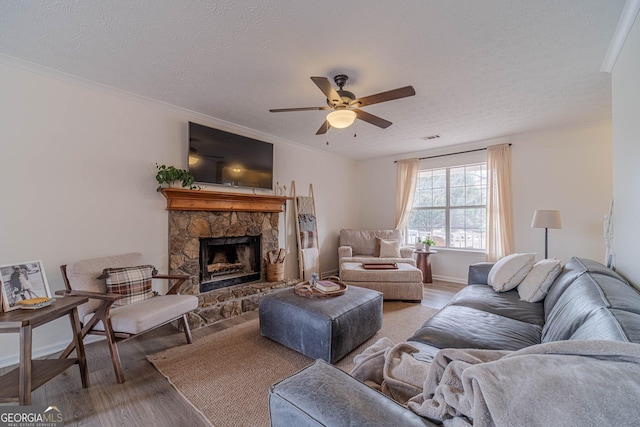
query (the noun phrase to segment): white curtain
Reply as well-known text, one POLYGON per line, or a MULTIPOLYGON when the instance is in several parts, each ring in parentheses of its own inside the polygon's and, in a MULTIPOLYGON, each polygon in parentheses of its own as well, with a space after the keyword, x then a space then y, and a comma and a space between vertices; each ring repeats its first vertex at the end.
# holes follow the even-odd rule
POLYGON ((511 194, 511 156, 509 143, 487 147, 488 192, 487 197, 487 247, 486 251, 487 261, 496 261, 514 252, 513 233, 513 224, 511 194))
POLYGON ((397 162, 396 210, 395 225, 395 230, 401 230, 405 228, 408 222, 413 203, 417 180, 420 161, 418 158, 402 160, 397 162))
POLYGON ((613 250, 614 230, 614 217, 613 219, 614 205, 612 198, 609 214, 605 215, 604 228, 605 254, 605 260, 606 266, 610 268, 615 271, 615 255, 613 250))

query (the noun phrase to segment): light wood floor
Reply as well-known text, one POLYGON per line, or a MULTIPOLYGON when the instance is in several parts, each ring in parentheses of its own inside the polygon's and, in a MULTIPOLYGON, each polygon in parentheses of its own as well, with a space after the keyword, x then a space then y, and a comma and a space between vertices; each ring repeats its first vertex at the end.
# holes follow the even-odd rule
POLYGON ((465 287, 467 285, 448 282, 434 281, 434 283, 424 284, 424 291, 423 293, 424 297, 421 303, 424 306, 440 309, 446 305, 458 291, 465 287))
MULTIPOLYGON (((63 410, 65 426, 194 426, 210 426, 209 422, 195 410, 147 360, 145 356, 185 342, 184 335, 168 325, 121 344, 120 349, 126 380, 122 385, 116 382, 107 346, 104 342, 97 342, 86 345, 86 349, 91 385, 87 390, 82 388, 78 369, 73 366, 32 393, 33 405, 56 405, 63 410)), ((425 285, 424 298, 421 304, 429 307, 440 308, 447 304, 453 296, 464 285, 442 282, 425 285)), ((257 317, 259 312, 255 311, 192 331, 195 340, 257 317)), ((414 331, 406 331, 408 336, 414 331)))

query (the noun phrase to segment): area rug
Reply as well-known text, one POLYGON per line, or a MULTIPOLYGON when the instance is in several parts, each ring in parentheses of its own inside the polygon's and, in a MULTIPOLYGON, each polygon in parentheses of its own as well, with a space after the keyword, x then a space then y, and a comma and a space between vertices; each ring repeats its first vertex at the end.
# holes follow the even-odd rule
MULTIPOLYGON (((314 360, 261 336, 258 319, 253 319, 197 340, 192 344, 168 349, 147 358, 192 405, 204 414, 215 427, 238 426, 269 426, 268 401, 268 387, 309 365, 314 360)), ((337 363, 337 367, 347 372, 353 367, 353 358, 380 338, 387 337, 396 343, 405 340, 438 310, 416 304, 400 302, 384 302, 383 326, 380 331, 337 363)))

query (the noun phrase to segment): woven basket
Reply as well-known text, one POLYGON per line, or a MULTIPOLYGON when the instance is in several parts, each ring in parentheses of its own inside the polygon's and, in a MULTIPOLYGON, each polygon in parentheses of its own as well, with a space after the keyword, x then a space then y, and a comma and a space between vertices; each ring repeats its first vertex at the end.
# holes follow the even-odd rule
POLYGON ((276 263, 272 264, 267 262, 266 276, 268 282, 276 282, 284 280, 284 263, 276 263))

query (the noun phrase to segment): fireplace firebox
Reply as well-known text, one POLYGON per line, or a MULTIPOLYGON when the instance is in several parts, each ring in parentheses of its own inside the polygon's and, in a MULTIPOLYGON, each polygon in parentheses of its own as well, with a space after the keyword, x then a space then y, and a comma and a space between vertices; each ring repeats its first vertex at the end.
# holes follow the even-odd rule
POLYGON ((260 236, 240 236, 242 237, 200 238, 200 293, 205 292, 229 286, 260 280, 261 276, 261 245, 260 236))

